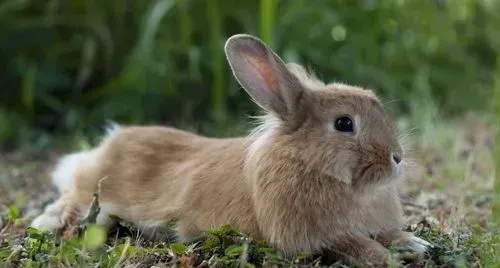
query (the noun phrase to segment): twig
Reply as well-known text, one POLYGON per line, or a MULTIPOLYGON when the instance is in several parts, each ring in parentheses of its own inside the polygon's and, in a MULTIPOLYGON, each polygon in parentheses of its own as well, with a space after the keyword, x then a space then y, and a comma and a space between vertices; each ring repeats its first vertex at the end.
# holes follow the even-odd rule
POLYGON ((0 232, 0 235, 3 235, 6 231, 10 225, 10 224, 8 221, 7 223, 2 229, 0 232))
POLYGON ((97 192, 95 192, 93 196, 93 199, 91 204, 89 208, 86 216, 82 219, 82 223, 83 225, 92 224, 96 223, 96 220, 98 215, 100 211, 99 203, 98 198, 99 200, 99 193, 97 192))
POLYGON ((98 187, 97 191, 93 194, 93 199, 90 206, 89 207, 87 214, 82 220, 82 225, 85 225, 92 224, 96 223, 98 214, 99 214, 101 209, 99 205, 99 197, 101 190, 101 182, 107 178, 106 176, 98 181, 98 187))

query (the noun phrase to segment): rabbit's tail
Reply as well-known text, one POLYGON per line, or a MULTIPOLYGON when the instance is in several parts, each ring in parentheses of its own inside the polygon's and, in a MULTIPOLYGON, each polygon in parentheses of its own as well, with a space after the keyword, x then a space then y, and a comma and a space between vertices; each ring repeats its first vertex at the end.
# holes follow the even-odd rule
POLYGON ((52 182, 57 188, 60 193, 64 193, 64 190, 68 189, 74 184, 76 173, 77 168, 79 164, 85 161, 90 157, 92 157, 94 150, 86 151, 70 154, 62 157, 57 164, 52 174, 52 182))
MULTIPOLYGON (((70 188, 71 188, 75 181, 76 174, 75 174, 78 167, 81 163, 88 163, 95 160, 98 149, 98 147, 94 149, 71 154, 62 157, 57 164, 52 174, 52 182, 57 188, 60 193, 61 193, 70 188)), ((107 139, 117 134, 122 128, 121 126, 109 120, 105 127, 106 134, 103 140, 107 139)))

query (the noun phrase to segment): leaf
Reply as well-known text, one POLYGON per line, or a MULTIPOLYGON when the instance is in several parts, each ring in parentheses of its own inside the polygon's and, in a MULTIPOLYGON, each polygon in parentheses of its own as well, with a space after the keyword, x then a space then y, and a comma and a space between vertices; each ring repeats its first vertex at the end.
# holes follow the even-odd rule
POLYGON ((105 242, 107 238, 107 234, 106 229, 102 227, 97 225, 90 225, 86 228, 84 236, 84 240, 83 242, 85 247, 91 248, 95 248, 105 243, 105 242))
POLYGON ((182 243, 172 243, 170 247, 173 253, 177 255, 182 255, 186 253, 187 251, 187 247, 182 243))
POLYGON ((35 260, 36 260, 41 263, 45 263, 49 261, 49 255, 46 253, 39 253, 35 255, 35 260))
POLYGON ((37 229, 32 227, 28 227, 27 229, 28 237, 34 239, 39 240, 43 240, 44 236, 43 232, 37 229))
POLYGON ((243 253, 243 249, 244 250, 242 245, 231 245, 225 249, 225 255, 229 257, 237 257, 243 253))
POLYGON ((485 231, 481 226, 477 224, 473 224, 471 227, 472 230, 477 234, 484 234, 485 232, 485 231))
POLYGON ((12 204, 8 206, 9 216, 9 220, 13 222, 16 220, 21 218, 21 214, 19 210, 16 205, 12 204))
POLYGON ((126 253, 127 256, 130 256, 136 254, 139 250, 134 246, 129 245, 127 248, 127 244, 121 244, 113 251, 117 252, 118 256, 122 256, 121 255, 123 252, 126 253), (127 249, 124 251, 125 247, 127 249))
POLYGON ((28 69, 24 74, 22 80, 23 81, 21 90, 22 102, 23 106, 26 111, 30 116, 33 115, 34 110, 36 82, 36 66, 32 63, 28 68, 28 69))

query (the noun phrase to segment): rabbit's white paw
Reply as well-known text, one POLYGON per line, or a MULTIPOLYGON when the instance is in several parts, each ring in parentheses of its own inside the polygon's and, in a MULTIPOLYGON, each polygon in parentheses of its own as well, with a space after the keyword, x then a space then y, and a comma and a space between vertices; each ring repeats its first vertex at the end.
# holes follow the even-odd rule
POLYGON ((427 241, 417 237, 412 234, 410 234, 410 236, 406 243, 404 245, 400 245, 400 249, 404 251, 411 251, 419 253, 423 253, 427 251, 428 249, 433 247, 432 244, 427 241))
POLYGON ((42 215, 38 216, 31 224, 30 226, 40 230, 45 230, 54 231, 63 228, 65 224, 62 218, 64 208, 65 204, 64 200, 61 197, 60 199, 46 207, 42 215))
POLYGON ((33 227, 40 230, 45 230, 54 231, 60 229, 64 227, 64 223, 59 215, 52 215, 48 213, 44 213, 36 218, 31 224, 31 227, 33 227))

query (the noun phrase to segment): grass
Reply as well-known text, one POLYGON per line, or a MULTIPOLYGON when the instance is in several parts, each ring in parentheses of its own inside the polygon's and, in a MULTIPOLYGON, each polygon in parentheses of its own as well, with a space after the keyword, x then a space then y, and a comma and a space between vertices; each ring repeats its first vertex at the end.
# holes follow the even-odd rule
MULTIPOLYGON (((48 133, 68 134, 93 132, 103 124, 105 118, 130 123, 138 122, 179 124, 181 119, 193 124, 209 121, 225 125, 231 114, 255 113, 255 108, 232 76, 224 57, 223 46, 226 39, 235 33, 248 33, 260 37, 286 60, 312 67, 322 80, 344 82, 374 89, 383 99, 433 99, 442 113, 453 114, 471 109, 490 109, 495 69, 495 51, 497 47, 498 1, 346 1, 270 0, 246 1, 214 0, 210 1, 168 0, 125 1, 121 0, 96 1, 74 0, 69 4, 57 0, 51 1, 5 0, 0 3, 0 85, 3 92, 0 104, 0 146, 4 149, 36 143, 50 148, 48 133)), ((398 114, 412 112, 408 102, 400 102, 393 108, 398 114)))
MULTIPOLYGON (((332 267, 349 267, 325 256, 314 256, 303 254, 294 259, 286 258, 278 251, 262 241, 256 241, 226 226, 208 232, 206 238, 193 244, 183 244, 170 239, 149 239, 128 223, 122 222, 108 234, 90 222, 74 233, 53 234, 41 232, 27 227, 33 217, 40 213, 43 206, 55 198, 55 191, 50 188, 48 174, 59 153, 41 154, 15 152, 0 155, 0 261, 2 267, 16 266, 31 267, 75 267, 133 267, 278 267, 328 265, 332 267)), ((402 190, 402 200, 408 220, 406 229, 433 243, 435 247, 421 258, 406 263, 398 262, 396 252, 391 267, 500 267, 500 234, 491 219, 491 210, 495 196, 493 166, 493 127, 488 121, 488 117, 468 116, 453 120, 422 123, 411 136, 414 144, 412 152, 414 163, 407 173, 406 183, 402 190)), ((402 130, 408 124, 400 120, 402 130)))

